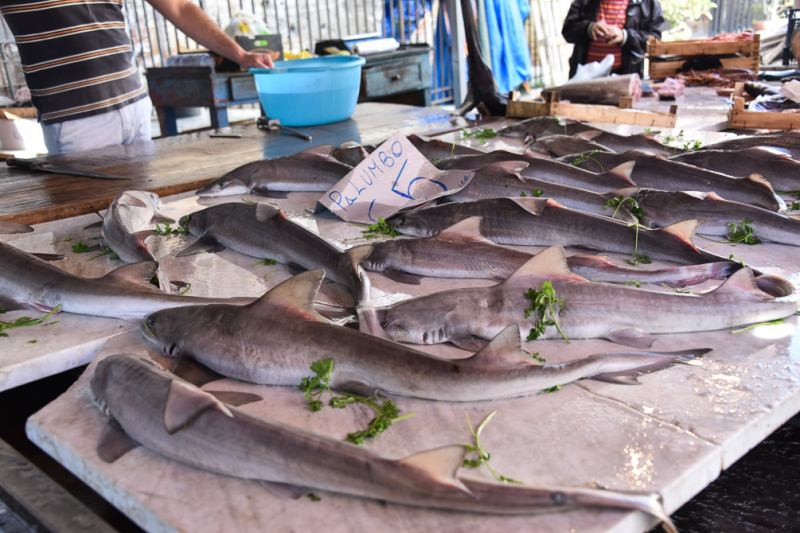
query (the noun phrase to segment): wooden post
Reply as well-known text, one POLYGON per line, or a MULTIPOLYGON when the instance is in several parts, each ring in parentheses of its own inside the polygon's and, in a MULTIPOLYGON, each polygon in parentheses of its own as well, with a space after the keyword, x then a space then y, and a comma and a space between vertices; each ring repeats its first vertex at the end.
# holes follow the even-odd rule
POLYGON ((452 49, 451 50, 453 79, 453 88, 454 102, 457 109, 464 101, 467 94, 466 55, 464 43, 465 43, 465 36, 461 6, 459 0, 446 0, 450 24, 452 49))

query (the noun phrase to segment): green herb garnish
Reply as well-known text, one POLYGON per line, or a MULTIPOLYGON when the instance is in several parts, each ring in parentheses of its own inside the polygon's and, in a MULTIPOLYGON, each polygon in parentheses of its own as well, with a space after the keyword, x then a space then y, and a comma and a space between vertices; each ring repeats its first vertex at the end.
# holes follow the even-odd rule
POLYGON ((626 202, 630 203, 632 213, 640 220, 644 213, 639 203, 634 198, 619 196, 608 200, 604 207, 604 211, 614 206, 615 210, 611 218, 614 219, 621 206, 626 202))
POLYGON ((528 354, 530 358, 531 358, 542 363, 542 364, 546 363, 546 359, 540 356, 539 352, 537 352, 532 354, 528 354))
POLYGON ((90 246, 82 240, 79 240, 78 243, 71 246, 73 253, 84 253, 89 252, 94 250, 90 246))
POLYGON ((494 138, 498 136, 498 132, 491 128, 485 128, 470 132, 465 129, 462 129, 462 139, 478 139, 482 145, 487 143, 487 139, 494 138))
POLYGON ((688 141, 684 143, 683 148, 684 150, 691 151, 697 150, 701 148, 702 146, 702 142, 698 140, 693 140, 695 141, 688 141))
POLYGON ((538 290, 531 288, 524 295, 531 303, 530 307, 524 310, 524 317, 528 318, 533 314, 537 320, 536 324, 529 332, 527 339, 529 341, 538 339, 544 333, 547 326, 555 326, 566 342, 570 343, 569 339, 564 334, 556 320, 556 303, 562 308, 564 307, 564 299, 557 299, 551 281, 547 281, 542 284, 542 288, 538 290), (548 321, 547 317, 548 310, 550 318, 548 321))
POLYGON ((742 258, 737 258, 736 257, 734 254, 730 254, 729 257, 730 260, 739 262, 743 268, 746 266, 742 258))
POLYGON ((187 234, 189 229, 185 226, 179 225, 175 228, 172 228, 170 224, 165 222, 162 227, 157 222, 154 235, 163 236, 173 234, 187 234))
POLYGON ((476 459, 469 459, 465 458, 462 463, 462 467, 467 468, 474 469, 484 465, 488 468, 493 477, 498 481, 515 484, 524 485, 524 483, 518 480, 504 476, 492 468, 489 464, 491 456, 485 448, 481 444, 479 440, 481 434, 484 428, 497 412, 496 410, 488 415, 475 431, 473 428, 468 413, 465 413, 470 431, 473 438, 474 444, 461 444, 470 452, 474 452, 478 455, 476 459))
POLYGON ((321 498, 313 493, 308 493, 307 495, 310 500, 314 502, 317 502, 321 501, 321 498))
POLYGON ((264 259, 264 260, 251 263, 251 265, 257 265, 261 264, 266 265, 275 265, 277 262, 275 260, 269 259, 264 259))
MULTIPOLYGON (((533 197, 537 197, 537 198, 542 196, 543 192, 541 189, 535 188, 531 195, 533 197)), ((520 197, 528 197, 529 195, 524 192, 520 192, 520 197)))
POLYGON ((71 237, 69 238, 68 238, 52 242, 51 245, 54 245, 63 242, 69 242, 73 240, 71 237))
POLYGON ((268 277, 272 274, 276 272, 278 272, 278 270, 273 270, 269 272, 264 276, 264 280, 267 281, 268 277))
POLYGON ((737 224, 732 222, 728 224, 730 236, 729 236, 728 241, 732 243, 741 243, 749 245, 753 245, 760 244, 762 241, 754 236, 755 229, 750 224, 754 221, 748 217, 741 223, 737 224))
POLYGON ((682 289, 671 287, 668 285, 662 283, 660 285, 673 291, 680 294, 691 294, 691 291, 688 289, 682 289))
POLYGON ((553 387, 549 388, 542 391, 542 393, 551 393, 562 390, 562 385, 556 385, 553 387))
POLYGON ((631 281, 626 282, 626 286, 634 286, 638 288, 641 288, 641 284, 639 281, 635 280, 631 280, 631 281))
POLYGON ((387 222, 381 217, 379 217, 378 222, 367 227, 367 229, 362 232, 366 239, 380 238, 382 236, 389 236, 394 238, 400 234, 394 229, 393 225, 387 222), (373 233, 376 235, 368 235, 373 233))
POLYGON ((182 295, 186 294, 191 288, 192 284, 190 283, 188 283, 186 288, 182 291, 181 290, 179 294, 182 295))
POLYGON ((789 205, 787 207, 786 212, 795 211, 800 211, 800 201, 794 201, 789 205))
POLYGON ((596 163, 600 169, 601 172, 605 172, 601 163, 596 159, 593 156, 599 153, 602 153, 602 150, 594 150, 587 153, 581 155, 574 161, 570 164, 574 166, 580 165, 583 161, 590 160, 596 163))
POLYGON ((106 246, 103 252, 99 254, 88 259, 86 261, 90 261, 100 257, 108 255, 113 260, 119 260, 120 258, 117 253, 113 251, 110 247, 106 246))
POLYGON ((330 396, 329 405, 335 408, 344 408, 351 404, 360 403, 368 405, 377 412, 377 416, 370 421, 366 429, 348 434, 345 440, 354 444, 362 445, 365 438, 372 438, 386 430, 393 423, 415 415, 417 413, 410 413, 399 417, 400 412, 394 402, 381 398, 376 395, 368 398, 349 393, 343 392, 341 396, 335 396, 330 388, 330 377, 333 365, 331 358, 313 362, 310 367, 316 376, 303 379, 299 388, 305 393, 305 398, 313 412, 320 411, 323 406, 322 397, 326 390, 330 396))
POLYGON ((754 328, 758 326, 767 325, 779 325, 784 323, 784 319, 778 319, 773 321, 758 323, 754 324, 747 327, 736 330, 731 331, 732 334, 739 333, 754 328))
POLYGON ((51 316, 54 313, 60 310, 62 304, 59 304, 44 316, 40 318, 35 319, 28 317, 21 317, 12 322, 8 322, 0 321, 0 337, 9 337, 5 332, 6 330, 21 327, 32 326, 40 323, 51 316))
POLYGON ((653 261, 646 256, 642 254, 638 253, 638 238, 639 228, 647 229, 642 225, 639 222, 628 224, 628 227, 636 226, 635 241, 635 247, 631 259, 625 261, 632 266, 638 266, 640 263, 649 264, 653 261))
POLYGON ((28 344, 33 344, 37 343, 37 340, 31 340, 26 342, 30 343, 28 344))

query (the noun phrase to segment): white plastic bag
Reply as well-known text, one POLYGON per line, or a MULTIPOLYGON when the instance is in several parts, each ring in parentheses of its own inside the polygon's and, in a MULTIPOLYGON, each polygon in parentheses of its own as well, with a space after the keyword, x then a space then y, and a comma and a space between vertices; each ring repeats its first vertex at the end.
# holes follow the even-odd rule
POLYGON ((609 54, 600 62, 592 62, 585 65, 578 65, 576 73, 567 83, 571 83, 580 81, 584 81, 597 78, 609 76, 614 64, 614 54, 609 54))
POLYGON ((229 37, 244 36, 252 36, 269 34, 265 22, 248 13, 238 12, 232 18, 230 22, 224 31, 229 37))

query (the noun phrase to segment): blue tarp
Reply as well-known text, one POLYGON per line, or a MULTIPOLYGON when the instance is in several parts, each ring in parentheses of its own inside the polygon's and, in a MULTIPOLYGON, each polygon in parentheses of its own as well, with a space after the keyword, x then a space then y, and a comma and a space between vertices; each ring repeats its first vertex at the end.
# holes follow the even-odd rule
POLYGON ((489 35, 491 55, 491 67, 501 93, 506 93, 516 88, 531 77, 531 58, 524 28, 524 21, 529 16, 530 10, 528 0, 485 0, 486 10, 486 23, 489 35))

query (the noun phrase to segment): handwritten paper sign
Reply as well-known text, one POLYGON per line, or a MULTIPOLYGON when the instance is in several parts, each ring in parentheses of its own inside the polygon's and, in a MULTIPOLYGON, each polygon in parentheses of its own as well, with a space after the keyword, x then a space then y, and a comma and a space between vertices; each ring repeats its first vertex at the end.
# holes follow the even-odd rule
POLYGON ((387 218, 404 208, 420 205, 435 198, 457 192, 469 183, 473 176, 473 172, 456 170, 440 171, 423 156, 401 133, 397 132, 319 199, 320 203, 344 220, 371 224, 377 222, 379 217, 387 218))

